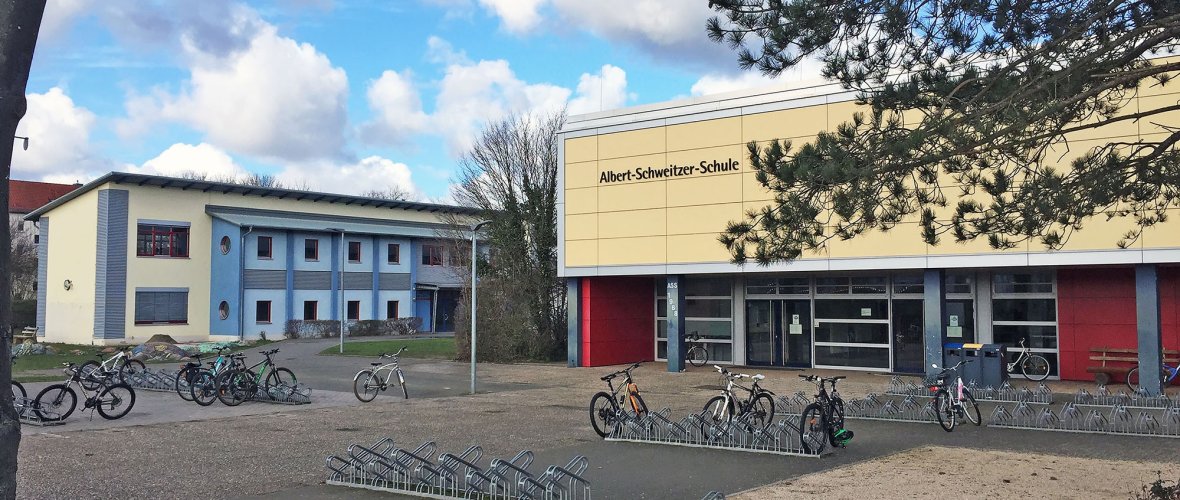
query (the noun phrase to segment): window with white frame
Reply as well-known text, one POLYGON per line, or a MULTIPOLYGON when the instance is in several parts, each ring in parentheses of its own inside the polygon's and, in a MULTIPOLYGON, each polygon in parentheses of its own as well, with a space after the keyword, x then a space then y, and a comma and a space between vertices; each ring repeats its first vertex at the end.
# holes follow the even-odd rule
POLYGON ((1024 271, 1020 272, 997 273, 992 276, 993 342, 1007 345, 1011 357, 1015 357, 1020 350, 1019 345, 1022 339, 1027 350, 1041 354, 1050 361, 1052 376, 1057 374, 1058 348, 1056 290, 1055 275, 1053 271, 1024 271))
MULTIPOLYGON (((709 359, 724 363, 732 362, 733 316, 732 278, 685 278, 681 290, 685 297, 684 318, 684 330, 686 337, 697 334, 710 353, 709 359)), ((665 279, 656 279, 655 284, 656 306, 656 359, 667 360, 667 283, 665 279)))

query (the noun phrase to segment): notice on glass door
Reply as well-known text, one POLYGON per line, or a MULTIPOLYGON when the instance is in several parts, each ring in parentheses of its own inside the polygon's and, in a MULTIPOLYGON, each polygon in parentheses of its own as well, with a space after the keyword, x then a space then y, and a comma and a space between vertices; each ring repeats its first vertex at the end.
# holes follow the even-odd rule
POLYGON ((789 326, 789 335, 801 335, 803 334, 801 322, 800 315, 793 313, 791 323, 789 326))
POLYGON ((959 324, 959 315, 950 315, 948 319, 947 336, 949 338, 963 338, 963 328, 959 324))

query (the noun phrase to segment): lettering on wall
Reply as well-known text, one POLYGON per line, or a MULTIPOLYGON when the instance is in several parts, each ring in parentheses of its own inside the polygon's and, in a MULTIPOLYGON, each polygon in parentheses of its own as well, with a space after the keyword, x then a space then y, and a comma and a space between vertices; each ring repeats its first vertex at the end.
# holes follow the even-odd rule
POLYGON ((730 158, 724 161, 710 160, 703 160, 695 165, 669 165, 663 168, 643 167, 638 167, 631 170, 613 171, 604 171, 600 173, 599 184, 652 180, 666 178, 672 178, 690 176, 702 174, 713 174, 739 171, 741 169, 739 160, 730 158))

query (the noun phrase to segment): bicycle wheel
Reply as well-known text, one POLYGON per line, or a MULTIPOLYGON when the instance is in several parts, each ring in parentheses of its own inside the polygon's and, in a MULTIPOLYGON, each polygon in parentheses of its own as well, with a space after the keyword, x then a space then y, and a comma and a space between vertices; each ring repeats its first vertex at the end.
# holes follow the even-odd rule
POLYGON ((119 369, 118 375, 119 377, 119 381, 123 383, 128 383, 127 376, 133 374, 141 374, 145 372, 146 368, 145 364, 141 361, 133 359, 127 359, 119 369))
POLYGON ((195 381, 199 369, 191 365, 180 370, 177 374, 175 378, 174 384, 176 392, 181 399, 187 401, 193 401, 192 390, 192 385, 195 381))
POLYGON ((123 417, 131 410, 135 402, 135 392, 130 386, 124 383, 119 383, 110 386, 103 390, 98 397, 97 407, 97 411, 104 419, 111 420, 115 420, 123 417))
MULTIPOLYGON (((1139 374, 1139 367, 1137 366, 1129 370, 1126 375, 1126 384, 1133 393, 1138 393, 1140 387, 1139 374)), ((1161 384, 1161 388, 1166 387, 1165 383, 1168 379, 1169 373, 1161 368, 1160 376, 1161 384)))
POLYGON ((615 425, 617 425, 618 406, 609 393, 603 392, 599 392, 593 396, 590 405, 590 419, 595 432, 601 437, 605 437, 613 432, 615 425))
POLYGON ((190 390, 191 400, 201 406, 208 406, 217 400, 218 387, 215 375, 209 369, 201 369, 194 378, 194 382, 190 386, 190 390))
POLYGON ((982 421, 980 411, 977 403, 968 389, 964 388, 963 393, 964 399, 961 403, 963 412, 968 420, 976 426, 980 426, 982 421))
POLYGON ((54 384, 42 390, 35 399, 34 406, 34 411, 39 418, 46 421, 56 421, 66 419, 75 409, 77 402, 77 395, 73 389, 63 384, 54 384), (54 412, 59 416, 55 417, 48 412, 54 412))
POLYGON ((80 384, 87 390, 97 390, 101 385, 103 377, 101 373, 100 364, 96 361, 92 360, 84 363, 78 367, 79 379, 80 384))
POLYGON ((1049 377, 1050 367, 1048 360, 1042 356, 1033 354, 1027 357, 1021 364, 1021 371, 1025 378, 1034 381, 1042 381, 1049 377))
POLYGON ((631 391, 629 394, 630 407, 629 409, 631 413, 629 416, 633 418, 640 418, 648 413, 647 405, 641 396, 638 391, 631 391))
POLYGON ((217 388, 216 393, 217 399, 227 406, 237 406, 244 402, 246 398, 253 395, 253 391, 249 390, 249 386, 252 385, 253 373, 235 370, 232 370, 218 375, 215 383, 217 388))
POLYGON ((827 446, 829 431, 826 419, 821 405, 817 403, 810 403, 801 414, 799 427, 801 442, 805 453, 820 455, 827 446))
POLYGON ((950 432, 954 429, 956 422, 956 412, 951 398, 948 392, 944 389, 940 389, 936 394, 934 402, 936 415, 940 425, 945 431, 950 432))
POLYGON ((271 388, 286 386, 292 388, 296 386, 297 382, 296 378, 292 371, 286 368, 277 368, 268 374, 265 382, 267 391, 269 394, 271 388))
POLYGON ((772 397, 766 393, 760 393, 754 397, 750 405, 749 410, 752 414, 751 421, 754 425, 756 429, 764 430, 770 427, 775 415, 775 409, 772 397))
POLYGON ((845 411, 843 399, 834 396, 831 400, 831 413, 828 420, 829 424, 829 442, 833 447, 841 446, 837 440, 837 433, 844 429, 845 419, 845 411))
POLYGON ((688 360, 693 366, 698 367, 704 366, 708 361, 709 357, 707 349, 697 346, 692 347, 688 352, 688 360))
POLYGON ((380 380, 374 379, 374 373, 370 370, 363 370, 354 377, 354 394, 361 402, 371 402, 377 395, 381 389, 380 384, 380 380))
POLYGON ((13 397, 14 403, 18 402, 18 400, 27 399, 27 393, 22 384, 15 381, 11 381, 11 389, 13 397))
POLYGON ((726 397, 718 395, 712 398, 705 404, 703 412, 704 419, 701 425, 701 431, 703 436, 712 437, 709 427, 718 427, 727 424, 732 420, 734 412, 734 405, 731 399, 726 405, 726 397))

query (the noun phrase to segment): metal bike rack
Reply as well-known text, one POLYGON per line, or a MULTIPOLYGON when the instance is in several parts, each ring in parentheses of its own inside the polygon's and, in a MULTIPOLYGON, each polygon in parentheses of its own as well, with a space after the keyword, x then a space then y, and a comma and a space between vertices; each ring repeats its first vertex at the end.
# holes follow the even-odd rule
POLYGON ((713 423, 707 412, 689 415, 679 420, 670 419, 671 409, 665 408, 655 412, 650 412, 638 418, 629 418, 624 415, 618 415, 620 422, 605 439, 609 441, 632 442, 719 449, 795 456, 816 457, 820 455, 804 451, 797 422, 789 419, 780 419, 763 430, 750 422, 752 415, 748 413, 724 423, 713 423))
MULTIPOLYGON (((977 401, 1004 402, 1010 402, 1014 403, 1025 402, 1032 404, 1049 404, 1053 402, 1053 391, 1041 381, 1035 389, 1021 388, 1015 388, 1005 381, 998 389, 990 386, 980 387, 973 381, 967 383, 966 387, 977 401)), ((934 393, 930 392, 928 386, 911 381, 895 375, 890 378, 885 394, 892 396, 911 396, 927 398, 933 398, 934 393)))
POLYGON ((709 491, 701 500, 723 500, 726 498, 724 494, 720 492, 716 491, 709 491))
POLYGON ((22 425, 26 424, 38 426, 49 426, 62 425, 64 422, 61 417, 60 413, 40 407, 33 399, 22 397, 13 399, 13 406, 22 425))
MULTIPOLYGON (((876 393, 870 393, 864 398, 854 398, 845 401, 845 419, 854 419, 928 423, 937 422, 932 398, 921 398, 916 395, 908 394, 900 398, 888 398, 876 393)), ((780 396, 776 402, 776 413, 785 418, 797 418, 811 401, 801 390, 790 398, 780 396)))
MULTIPOLYGON (((285 385, 273 387, 268 391, 265 387, 258 387, 255 393, 248 398, 249 401, 295 405, 310 403, 312 389, 306 385, 298 384, 291 386, 285 385)), ((147 369, 142 372, 128 373, 124 375, 124 380, 135 389, 152 391, 171 392, 176 391, 177 371, 164 369, 156 370, 147 369)), ((182 390, 187 389, 187 383, 181 379, 182 390)))
POLYGON ((1149 396, 1142 392, 1129 394, 1121 390, 1115 394, 1111 394, 1106 386, 1098 385, 1093 393, 1083 388, 1074 393, 1073 403, 1080 406, 1112 407, 1119 406, 1135 409, 1163 409, 1180 406, 1178 402, 1169 398, 1165 395, 1149 396))
POLYGON ((510 459, 491 459, 484 468, 481 464, 483 453, 481 446, 470 446, 462 454, 438 453, 434 441, 429 441, 412 450, 397 448, 392 438, 386 438, 369 445, 353 444, 348 447, 344 456, 331 455, 326 458, 326 466, 331 472, 326 483, 330 485, 353 487, 430 498, 520 498, 554 500, 587 500, 591 498, 590 482, 583 478, 589 462, 585 456, 577 455, 564 465, 551 465, 538 475, 529 470, 535 458, 531 451, 521 451, 510 459))
POLYGON ((997 405, 992 414, 989 426, 1021 429, 1123 435, 1165 437, 1180 438, 1180 407, 1145 409, 1134 408, 1121 405, 1110 406, 1108 413, 1092 406, 1087 410, 1082 410, 1083 406, 1067 401, 1057 413, 1047 407, 1036 411, 1026 403, 1019 403, 1010 410, 1004 405, 997 405))

